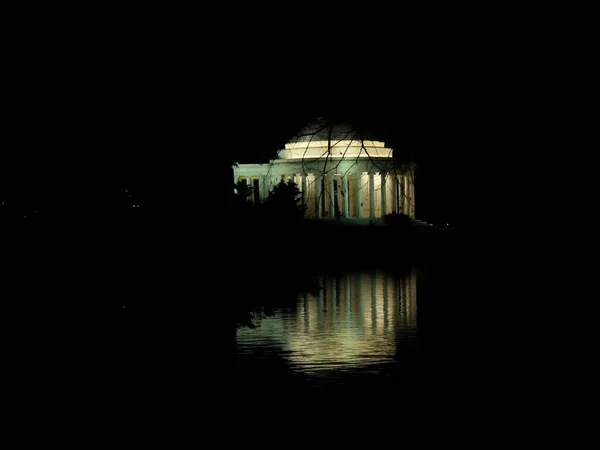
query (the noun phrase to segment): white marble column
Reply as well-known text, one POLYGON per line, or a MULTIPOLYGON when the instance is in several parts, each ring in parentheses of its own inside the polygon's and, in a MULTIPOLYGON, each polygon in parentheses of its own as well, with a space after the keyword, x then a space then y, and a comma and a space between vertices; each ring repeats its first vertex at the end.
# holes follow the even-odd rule
POLYGON ((356 191, 357 218, 362 218, 362 173, 360 172, 356 172, 354 176, 355 177, 356 191))
POLYGON ((269 178, 265 175, 262 180, 262 187, 261 191, 262 195, 262 200, 265 201, 268 199, 270 188, 269 178))
POLYGON ((397 208, 398 202, 398 191, 397 193, 398 187, 397 176, 394 171, 394 173, 390 176, 390 181, 392 184, 392 207, 391 212, 395 214, 398 210, 398 206, 397 208))
POLYGON ((334 186, 335 180, 335 176, 332 172, 332 174, 328 176, 329 194, 329 218, 331 219, 335 219, 335 191, 334 186))
POLYGON ((322 206, 321 208, 322 202, 322 177, 315 175, 315 216, 317 218, 321 218, 322 206))
POLYGON ((387 202, 386 195, 387 197, 386 186, 386 181, 387 173, 383 172, 381 174, 381 191, 382 189, 381 198, 381 203, 382 219, 387 213, 387 202))
POLYGON ((410 217, 415 219, 416 215, 415 191, 414 178, 414 173, 411 173, 409 188, 410 198, 410 217))
POLYGON ((405 206, 406 204, 405 180, 405 179, 404 175, 399 175, 399 180, 400 202, 400 211, 398 211, 402 214, 406 214, 405 206))
POLYGON ((369 200, 370 214, 370 218, 371 220, 375 219, 375 189, 374 176, 374 172, 370 172, 369 175, 369 200))
POLYGON ((404 175, 404 189, 405 209, 405 214, 409 215, 410 217, 410 196, 409 183, 409 179, 408 175, 404 175))
POLYGON ((307 174, 302 172, 301 177, 301 182, 302 200, 302 204, 304 208, 306 208, 308 199, 307 198, 307 174))
POLYGON ((348 177, 347 173, 343 175, 343 191, 344 207, 343 205, 344 210, 343 213, 345 218, 349 218, 349 194, 348 181, 348 177))
POLYGON ((274 187, 276 182, 276 179, 272 174, 268 176, 267 181, 267 194, 272 191, 274 187))

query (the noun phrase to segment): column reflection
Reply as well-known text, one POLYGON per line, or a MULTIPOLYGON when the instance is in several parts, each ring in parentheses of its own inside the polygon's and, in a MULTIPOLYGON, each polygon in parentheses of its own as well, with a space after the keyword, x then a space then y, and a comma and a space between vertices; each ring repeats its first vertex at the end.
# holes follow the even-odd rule
POLYGON ((296 308, 261 321, 255 330, 238 330, 238 344, 242 345, 277 342, 296 369, 311 372, 336 368, 353 368, 392 361, 397 358, 396 341, 414 341, 416 337, 417 318, 416 271, 401 277, 378 271, 323 278, 319 281, 324 288, 314 297, 306 293, 300 297, 296 308), (281 326, 284 321, 288 326, 281 326))

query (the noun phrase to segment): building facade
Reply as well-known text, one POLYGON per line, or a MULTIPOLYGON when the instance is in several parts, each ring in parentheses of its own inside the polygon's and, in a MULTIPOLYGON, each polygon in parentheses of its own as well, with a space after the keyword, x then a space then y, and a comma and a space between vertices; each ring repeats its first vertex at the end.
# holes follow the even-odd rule
POLYGON ((415 165, 411 163, 400 164, 393 158, 393 149, 386 147, 384 142, 362 135, 349 124, 333 125, 320 120, 304 128, 277 153, 277 158, 263 164, 241 164, 234 166, 234 183, 245 183, 253 188, 252 199, 254 203, 263 201, 276 184, 282 181, 293 181, 301 191, 307 218, 322 219, 342 218, 347 219, 381 219, 384 215, 392 213, 403 213, 415 219, 415 186, 414 181, 415 165))

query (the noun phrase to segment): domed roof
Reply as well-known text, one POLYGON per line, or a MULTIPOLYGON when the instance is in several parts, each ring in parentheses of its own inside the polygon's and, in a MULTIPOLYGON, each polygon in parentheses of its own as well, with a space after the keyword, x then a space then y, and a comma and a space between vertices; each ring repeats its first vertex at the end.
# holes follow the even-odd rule
POLYGON ((385 143, 374 139, 370 133, 346 122, 333 122, 320 118, 306 126, 290 140, 278 154, 278 159, 302 159, 311 158, 316 159, 324 157, 347 158, 364 157, 368 158, 377 157, 392 158, 392 149, 385 147, 385 143))
POLYGON ((341 141, 370 140, 375 139, 370 134, 350 123, 344 122, 333 122, 319 117, 317 120, 308 124, 293 137, 288 142, 288 144, 296 144, 323 141, 341 141))

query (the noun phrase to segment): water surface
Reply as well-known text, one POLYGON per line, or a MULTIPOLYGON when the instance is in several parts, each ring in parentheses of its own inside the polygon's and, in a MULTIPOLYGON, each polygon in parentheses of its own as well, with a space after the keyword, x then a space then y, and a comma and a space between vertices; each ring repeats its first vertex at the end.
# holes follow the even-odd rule
POLYGON ((417 338, 417 272, 413 270, 404 275, 395 275, 385 271, 368 271, 336 276, 324 276, 317 279, 322 288, 317 295, 301 294, 294 305, 274 311, 274 315, 256 319, 256 328, 243 328, 237 331, 236 344, 237 368, 239 377, 256 378, 276 378, 296 381, 310 385, 342 384, 359 380, 375 381, 384 377, 393 377, 415 370, 414 363, 409 363, 416 352, 417 338))

